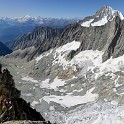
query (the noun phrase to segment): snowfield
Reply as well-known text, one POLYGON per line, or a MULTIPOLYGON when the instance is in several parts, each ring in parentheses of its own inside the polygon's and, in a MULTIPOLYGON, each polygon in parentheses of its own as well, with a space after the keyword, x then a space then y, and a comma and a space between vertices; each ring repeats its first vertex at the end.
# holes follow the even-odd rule
POLYGON ((98 96, 98 94, 92 94, 92 92, 94 89, 94 87, 88 91, 87 92, 84 96, 75 96, 71 95, 61 96, 49 95, 51 96, 44 96, 43 99, 44 100, 48 102, 49 103, 52 101, 60 104, 61 106, 66 107, 70 107, 80 104, 91 102, 96 100, 98 96))
POLYGON ((81 26, 86 27, 90 27, 91 23, 91 21, 92 23, 94 19, 92 19, 88 21, 82 23, 81 26))
POLYGON ((100 26, 105 25, 108 21, 107 16, 105 16, 105 17, 98 21, 91 24, 91 26, 100 26))
POLYGON ((22 79, 23 81, 27 81, 35 83, 38 83, 38 81, 33 79, 34 78, 28 77, 23 77, 22 79))

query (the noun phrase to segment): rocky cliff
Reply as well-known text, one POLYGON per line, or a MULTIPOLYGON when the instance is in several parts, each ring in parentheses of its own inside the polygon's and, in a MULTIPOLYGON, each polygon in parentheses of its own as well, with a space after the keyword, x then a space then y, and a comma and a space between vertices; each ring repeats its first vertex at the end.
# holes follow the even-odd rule
POLYGON ((30 103, 28 103, 24 100, 21 98, 20 97, 20 91, 15 88, 15 84, 11 74, 10 73, 7 69, 1 70, 1 64, 0 66, 0 122, 3 122, 13 120, 22 120, 39 121, 45 121, 45 120, 40 114, 40 113, 30 107, 30 103))

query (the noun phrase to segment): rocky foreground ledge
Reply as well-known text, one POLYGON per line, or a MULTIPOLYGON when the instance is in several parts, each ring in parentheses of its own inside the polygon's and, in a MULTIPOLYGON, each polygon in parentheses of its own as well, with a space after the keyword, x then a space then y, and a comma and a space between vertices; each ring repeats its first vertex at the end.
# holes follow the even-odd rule
POLYGON ((40 113, 38 112, 34 109, 30 107, 30 103, 28 103, 23 99, 20 96, 20 92, 19 90, 15 88, 15 83, 13 79, 13 77, 7 69, 4 69, 2 72, 2 67, 0 63, 0 123, 11 124, 43 124, 50 124, 50 122, 47 123, 40 113))
POLYGON ((9 121, 7 122, 2 123, 4 124, 50 124, 50 122, 40 121, 9 121))

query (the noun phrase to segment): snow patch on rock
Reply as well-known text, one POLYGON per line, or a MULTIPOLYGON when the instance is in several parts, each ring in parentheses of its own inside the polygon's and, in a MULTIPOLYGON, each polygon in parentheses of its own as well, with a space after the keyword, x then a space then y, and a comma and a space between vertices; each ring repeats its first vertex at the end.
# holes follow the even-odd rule
POLYGON ((36 107, 34 106, 40 103, 39 102, 34 100, 31 104, 32 107, 36 107))
POLYGON ((24 77, 20 79, 22 79, 22 80, 35 83, 38 83, 38 81, 33 79, 34 78, 28 77, 24 77))
POLYGON ((81 26, 86 27, 90 27, 91 23, 94 19, 90 19, 90 20, 82 23, 81 26))
POLYGON ((90 24, 92 25, 90 26, 100 26, 104 25, 108 22, 107 17, 106 15, 105 17, 98 21, 90 24))
POLYGON ((86 93, 84 96, 75 96, 71 95, 59 96, 52 95, 48 96, 44 96, 43 99, 44 100, 48 102, 49 104, 52 100, 52 102, 55 102, 59 104, 64 107, 70 107, 81 104, 95 101, 98 97, 98 94, 93 94, 92 92, 94 89, 94 87, 92 88, 88 91, 86 93))

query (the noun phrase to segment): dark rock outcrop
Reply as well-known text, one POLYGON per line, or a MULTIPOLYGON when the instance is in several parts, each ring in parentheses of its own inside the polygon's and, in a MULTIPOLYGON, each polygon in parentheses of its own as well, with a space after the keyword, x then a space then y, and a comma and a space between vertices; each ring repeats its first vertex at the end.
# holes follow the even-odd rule
POLYGON ((45 27, 38 27, 36 28, 35 28, 33 32, 23 36, 20 38, 17 44, 15 44, 14 49, 15 50, 19 49, 23 49, 34 46, 35 48, 39 48, 37 47, 42 46, 42 50, 43 48, 45 52, 45 49, 49 49, 45 47, 47 47, 48 46, 52 48, 52 44, 53 46, 55 45, 57 41, 57 37, 59 37, 61 33, 63 30, 64 29, 55 29, 48 27, 43 28, 45 27))
POLYGON ((0 71, 0 122, 8 121, 13 120, 23 120, 40 121, 45 121, 45 120, 41 115, 41 114, 34 109, 30 107, 30 103, 28 103, 24 100, 21 98, 20 97, 20 91, 15 88, 15 84, 11 74, 10 73, 7 69, 4 69, 2 73, 2 71, 0 71), (12 102, 10 108, 6 107, 6 104, 3 102, 8 99, 12 102))

